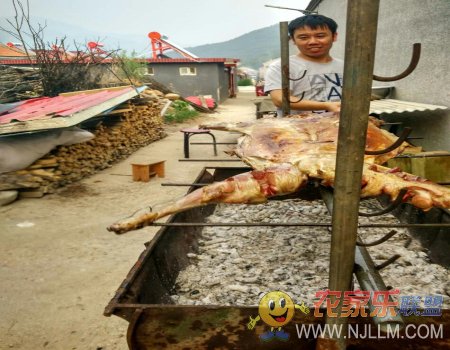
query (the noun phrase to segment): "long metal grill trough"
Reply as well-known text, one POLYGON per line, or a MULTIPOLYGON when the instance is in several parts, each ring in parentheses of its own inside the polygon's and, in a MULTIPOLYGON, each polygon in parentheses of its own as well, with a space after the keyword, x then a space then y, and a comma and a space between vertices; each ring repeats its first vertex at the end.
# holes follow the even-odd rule
MULTIPOLYGON (((213 206, 194 209, 172 216, 149 245, 105 310, 106 315, 116 314, 129 320, 128 341, 130 348, 235 349, 252 349, 262 347, 257 335, 262 334, 264 326, 257 326, 252 333, 245 327, 250 317, 258 314, 256 307, 246 306, 245 295, 259 295, 263 289, 279 288, 278 282, 287 282, 283 286, 289 293, 294 287, 302 299, 305 288, 308 295, 316 288, 323 288, 323 278, 319 274, 326 266, 325 256, 313 257, 302 265, 302 258, 309 253, 324 253, 325 247, 314 247, 314 243, 327 236, 326 230, 332 226, 328 288, 340 292, 349 290, 355 274, 361 288, 370 292, 389 289, 378 271, 384 268, 393 284, 423 257, 419 254, 407 259, 394 255, 382 263, 375 263, 369 253, 370 248, 406 234, 390 231, 375 240, 358 237, 364 227, 371 228, 368 232, 370 237, 380 227, 395 229, 407 227, 418 232, 434 232, 431 241, 448 243, 449 215, 445 210, 424 213, 410 210, 406 205, 398 206, 396 210, 403 219, 402 224, 371 221, 366 224, 359 222, 358 211, 362 169, 364 158, 371 86, 372 80, 391 81, 401 79, 413 71, 419 60, 421 44, 415 44, 410 64, 404 72, 392 77, 380 77, 373 74, 379 1, 371 0, 348 1, 344 76, 351 78, 344 80, 337 149, 334 185, 334 199, 327 191, 321 191, 328 210, 333 213, 332 222, 303 221, 293 222, 286 216, 279 218, 267 212, 269 223, 247 222, 231 213, 231 222, 205 222, 205 218, 215 210, 213 206), (312 284, 305 283, 300 274, 284 270, 291 265, 298 269, 315 268, 310 274, 314 280, 312 284), (274 250, 281 255, 261 260, 272 263, 258 268, 254 261, 274 250), (182 285, 183 276, 180 272, 195 259, 192 273, 185 278, 187 285, 182 285), (247 229, 231 239, 225 232, 240 227, 247 229), (198 271, 203 262, 208 263, 205 276, 198 271), (245 248, 256 255, 249 256, 247 265, 244 256, 245 248), (277 239, 282 242, 273 249, 264 249, 264 242, 272 248, 277 239), (239 243, 239 235, 249 238, 250 243, 239 243), (214 253, 204 248, 216 244, 214 253), (213 228, 201 235, 201 227, 213 228), (263 241, 263 247, 256 246, 258 241, 263 241), (305 248, 301 243, 304 239, 308 242, 305 248), (233 297, 231 290, 241 294, 233 297), (220 270, 208 270, 212 265, 220 270), (173 305, 176 300, 184 305, 173 305), (220 286, 214 294, 213 287, 220 286)), ((442 338, 417 338, 399 337, 391 339, 376 337, 368 341, 356 338, 348 339, 325 332, 322 337, 303 338, 292 336, 285 343, 273 342, 263 344, 265 349, 345 349, 378 349, 383 346, 390 349, 428 349, 447 348, 450 336, 448 311, 438 319, 426 316, 401 318, 393 315, 369 319, 360 316, 352 318, 317 317, 295 313, 293 321, 285 327, 290 333, 297 324, 305 323, 344 326, 354 323, 385 326, 391 324, 444 324, 442 338)), ((287 22, 281 22, 280 28, 283 101, 283 115, 289 113, 289 66, 287 58, 287 22)), ((212 174, 204 171, 195 182, 202 184, 234 175, 218 169, 212 174)), ((430 274, 445 275, 446 270, 428 270, 415 276, 425 284, 436 282, 429 279, 430 274)), ((318 197, 319 189, 313 186, 298 194, 298 199, 305 200, 308 196, 318 197)), ((430 293, 446 293, 445 276, 430 293)), ((380 215, 395 208, 400 200, 388 209, 365 215, 369 217, 380 215)), ((439 246, 434 259, 446 258, 439 246)), ((277 207, 274 211, 288 213, 288 208, 277 207)), ((293 211, 299 210, 299 203, 295 203, 293 211)), ((313 209, 324 211, 317 204, 313 209)), ((342 311, 342 305, 338 303, 337 310, 342 311)), ((388 249, 379 248, 384 254, 388 249)))
MULTIPOLYGON (((234 349, 252 349, 262 345, 258 336, 268 327, 261 322, 251 331, 247 329, 248 318, 258 315, 257 305, 261 293, 276 289, 290 293, 296 303, 304 301, 311 307, 315 292, 326 287, 330 219, 317 187, 311 184, 294 198, 287 197, 272 201, 268 205, 248 206, 249 214, 245 214, 245 206, 223 205, 195 208, 171 216, 148 245, 104 311, 106 316, 117 315, 129 321, 128 342, 130 349, 182 348, 189 349, 219 348, 234 349), (202 275, 200 270, 203 263, 221 272, 206 269, 206 275, 202 275), (264 259, 260 259, 271 250, 277 253, 264 259), (205 253, 207 246, 215 248, 215 253, 205 253), (254 216, 254 222, 249 222, 249 216, 254 216), (254 254, 248 258, 246 251, 254 254), (261 260, 270 265, 261 265, 261 260)), ((427 263, 429 257, 415 241, 411 242, 403 226, 408 226, 416 231, 438 230, 441 234, 449 232, 449 214, 436 208, 427 213, 411 211, 410 205, 400 205, 396 210, 404 217, 402 223, 391 217, 384 217, 378 226, 376 218, 360 218, 360 241, 374 242, 395 228, 398 232, 381 246, 367 247, 377 265, 382 265, 391 253, 403 255, 381 271, 388 286, 401 289, 402 294, 411 295, 442 294, 448 306, 448 270, 443 266, 427 263)), ((438 322, 444 324, 443 339, 369 339, 352 339, 347 342, 354 349, 377 349, 388 344, 389 349, 404 349, 413 345, 415 349, 444 349, 450 336, 450 313, 445 310, 438 322)), ((314 349, 316 340, 312 338, 298 339, 295 324, 323 324, 325 319, 296 312, 292 321, 284 327, 291 335, 289 341, 263 344, 265 349, 314 349)), ((194 182, 198 184, 205 184, 220 180, 248 170, 247 168, 205 168, 194 182)), ((422 316, 418 317, 403 317, 404 325, 437 323, 436 318, 422 316)), ((349 319, 349 323, 368 324, 375 328, 375 322, 387 321, 358 317, 349 319)), ((368 200, 366 211, 373 211, 378 204, 368 200)), ((366 286, 363 277, 360 286, 355 278, 355 289, 366 286)), ((189 191, 199 187, 193 185, 189 191)))

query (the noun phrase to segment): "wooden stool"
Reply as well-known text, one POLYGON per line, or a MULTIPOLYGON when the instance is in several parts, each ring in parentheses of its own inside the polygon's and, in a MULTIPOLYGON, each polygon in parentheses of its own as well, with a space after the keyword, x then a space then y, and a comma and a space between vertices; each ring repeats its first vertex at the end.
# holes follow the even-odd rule
POLYGON ((191 128, 187 129, 181 129, 180 131, 184 133, 184 154, 185 158, 189 158, 189 140, 191 136, 198 134, 209 134, 213 139, 214 155, 217 156, 217 152, 216 141, 215 137, 211 132, 209 129, 198 129, 191 128))
POLYGON ((137 181, 148 182, 151 176, 158 175, 158 177, 163 178, 165 175, 165 170, 164 165, 165 161, 159 161, 159 162, 140 164, 136 163, 132 164, 132 175, 133 181, 137 181))

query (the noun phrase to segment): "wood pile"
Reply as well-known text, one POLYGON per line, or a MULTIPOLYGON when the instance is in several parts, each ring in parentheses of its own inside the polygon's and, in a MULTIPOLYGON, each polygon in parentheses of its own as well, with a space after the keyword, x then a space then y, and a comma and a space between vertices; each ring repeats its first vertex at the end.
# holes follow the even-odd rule
POLYGON ((59 146, 43 157, 36 161, 26 169, 8 173, 0 174, 0 190, 19 190, 19 197, 41 197, 47 193, 53 193, 57 188, 74 182, 108 167, 131 154, 140 148, 166 136, 160 111, 165 102, 161 93, 154 91, 142 93, 140 97, 128 101, 120 105, 107 115, 98 116, 89 120, 81 127, 94 133, 95 137, 89 141, 68 146, 59 146))
POLYGON ((0 65, 0 104, 14 102, 26 99, 38 97, 42 95, 43 89, 40 76, 38 71, 32 68, 14 68, 0 65))

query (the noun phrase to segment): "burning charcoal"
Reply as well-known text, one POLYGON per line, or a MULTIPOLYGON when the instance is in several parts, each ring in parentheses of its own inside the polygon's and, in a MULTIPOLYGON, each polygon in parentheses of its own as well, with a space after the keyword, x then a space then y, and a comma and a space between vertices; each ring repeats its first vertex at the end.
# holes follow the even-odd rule
POLYGON ((228 288, 229 290, 234 291, 245 293, 248 293, 250 291, 249 287, 241 285, 229 285, 228 288))
MULTIPOLYGON (((186 267, 179 275, 177 281, 179 299, 171 298, 180 305, 202 304, 241 305, 256 305, 262 294, 274 290, 283 290, 296 299, 303 300, 311 306, 317 290, 326 289, 328 285, 330 234, 326 228, 294 227, 209 227, 204 229, 200 240, 208 245, 201 245, 196 259, 189 259, 193 264, 186 267), (192 290, 200 290, 200 295, 189 295, 192 290), (202 291, 208 291, 208 295, 204 295, 202 291), (240 256, 233 259, 232 254, 240 256)), ((450 305, 448 277, 448 270, 438 264, 430 264, 428 257, 419 244, 414 240, 408 249, 403 246, 409 237, 405 229, 399 228, 398 233, 381 246, 367 247, 370 253, 379 263, 396 254, 400 254, 402 258, 380 271, 385 283, 399 289, 402 295, 422 295, 445 294, 444 305, 450 305), (428 281, 431 275, 432 281, 428 281)), ((322 218, 320 214, 307 216, 299 213, 298 208, 305 208, 305 213, 309 213, 314 209, 324 208, 319 201, 310 202, 296 199, 272 202, 252 207, 238 204, 232 208, 218 205, 213 215, 216 221, 229 221, 231 215, 240 216, 240 220, 247 222, 254 222, 257 215, 265 218, 276 209, 279 220, 284 220, 285 214, 295 207, 296 211, 293 221, 329 221, 329 216, 322 218)), ((391 230, 382 228, 370 229, 359 231, 362 240, 369 242, 382 237, 391 230)), ((397 222, 389 213, 376 220, 383 222, 397 222)), ((374 219, 360 218, 360 221, 373 222, 374 219)), ((364 200, 360 205, 366 209, 364 200)), ((359 284, 355 282, 356 290, 359 284)))
POLYGON ((207 286, 210 288, 214 286, 216 286, 220 284, 222 282, 218 279, 211 279, 206 283, 206 287, 207 286))
POLYGON ((246 260, 241 258, 237 258, 235 259, 234 259, 230 262, 233 264, 238 264, 238 265, 246 262, 246 260))

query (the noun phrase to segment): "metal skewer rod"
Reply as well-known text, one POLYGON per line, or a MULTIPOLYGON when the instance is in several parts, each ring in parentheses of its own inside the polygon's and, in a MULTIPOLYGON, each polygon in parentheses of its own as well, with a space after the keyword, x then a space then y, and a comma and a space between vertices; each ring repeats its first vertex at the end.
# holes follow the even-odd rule
POLYGON ((245 166, 234 166, 236 167, 230 166, 207 166, 203 168, 206 169, 211 169, 218 170, 216 169, 234 170, 241 170, 243 171, 252 170, 253 168, 245 166))
MULTIPOLYGON (((354 271, 362 290, 370 291, 371 293, 375 291, 386 291, 388 290, 373 261, 366 248, 362 247, 357 247, 355 253, 355 267, 354 271)), ((394 329, 398 326, 403 329, 404 322, 398 311, 392 316, 388 311, 385 316, 381 317, 377 316, 373 317, 373 321, 380 326, 381 331, 385 332, 389 329, 394 329)), ((369 302, 369 308, 372 313, 376 308, 372 302, 369 302)), ((390 295, 388 298, 391 303, 392 301, 390 295)))
MULTIPOLYGON (((340 291, 342 295, 351 288, 352 277, 355 260, 355 252, 358 224, 358 211, 360 199, 361 183, 369 113, 374 62, 377 26, 379 6, 379 0, 347 0, 347 17, 344 74, 344 79, 337 148, 335 186, 332 219, 332 230, 329 275, 329 289, 333 291, 340 291)), ((342 317, 327 317, 326 322, 331 328, 343 326, 343 333, 339 336, 327 332, 317 340, 316 350, 329 348, 346 349, 346 341, 343 335, 347 332, 348 319, 342 317)), ((341 314, 343 303, 341 298, 336 309, 337 314, 341 314)))
POLYGON ((315 11, 311 11, 299 9, 293 8, 284 7, 269 5, 265 5, 263 6, 268 7, 282 9, 298 11, 304 14, 316 14, 319 12, 315 11))
MULTIPOLYGON (((189 144, 194 145, 207 145, 214 144, 213 142, 192 142, 189 144)), ((216 142, 215 144, 217 145, 219 144, 226 145, 230 145, 237 144, 237 142, 216 142)))
POLYGON ((282 96, 282 117, 286 116, 290 114, 290 99, 289 64, 289 55, 288 32, 288 22, 280 22, 280 40, 281 62, 281 74, 282 96))
POLYGON ((210 185, 212 184, 210 183, 161 183, 161 186, 184 186, 191 187, 189 186, 200 187, 210 185))
POLYGON ((450 156, 450 153, 443 153, 441 154, 428 154, 423 155, 419 154, 410 154, 412 155, 404 154, 398 155, 395 157, 393 158, 423 158, 442 157, 446 157, 450 156))
POLYGON ((178 161, 183 162, 181 161, 188 162, 190 161, 195 162, 242 162, 242 160, 238 159, 198 159, 187 158, 183 159, 179 159, 178 161))
MULTIPOLYGON (((153 222, 148 226, 165 226, 188 227, 197 227, 195 226, 204 227, 252 227, 297 227, 332 227, 332 222, 322 223, 307 222, 277 223, 270 222, 248 223, 217 223, 189 222, 184 223, 176 222, 169 223, 153 222)), ((431 228, 450 228, 450 223, 440 224, 381 224, 359 224, 358 228, 431 228)))

